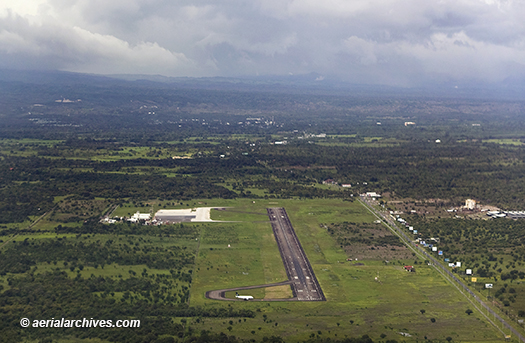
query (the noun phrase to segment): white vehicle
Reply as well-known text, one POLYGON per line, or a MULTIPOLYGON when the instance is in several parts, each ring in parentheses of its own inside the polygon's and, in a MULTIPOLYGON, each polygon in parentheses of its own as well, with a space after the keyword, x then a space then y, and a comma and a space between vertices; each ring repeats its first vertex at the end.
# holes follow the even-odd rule
POLYGON ((236 298, 241 299, 246 301, 254 299, 253 298, 253 296, 249 296, 239 295, 236 291, 236 298))

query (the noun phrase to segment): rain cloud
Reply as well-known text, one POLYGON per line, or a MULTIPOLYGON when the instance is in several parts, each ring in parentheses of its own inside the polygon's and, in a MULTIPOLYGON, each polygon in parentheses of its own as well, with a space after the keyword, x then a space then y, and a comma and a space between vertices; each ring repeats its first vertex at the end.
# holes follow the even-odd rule
POLYGON ((51 69, 107 74, 129 73, 138 74, 160 74, 170 76, 240 76, 301 74, 314 72, 358 83, 410 85, 432 82, 501 82, 507 78, 525 74, 525 2, 509 0, 454 0, 432 1, 406 0, 315 0, 191 1, 145 0, 8 0, 0 8, 0 68, 51 69))

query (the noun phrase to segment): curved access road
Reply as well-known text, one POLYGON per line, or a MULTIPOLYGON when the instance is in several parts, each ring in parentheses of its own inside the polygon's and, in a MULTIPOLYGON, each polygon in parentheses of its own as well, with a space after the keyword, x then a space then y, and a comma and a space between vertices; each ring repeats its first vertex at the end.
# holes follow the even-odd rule
MULTIPOLYGON (((218 290, 208 291, 205 293, 206 298, 217 300, 240 301, 244 301, 243 299, 231 298, 226 298, 224 293, 231 291, 237 291, 253 289, 270 287, 286 285, 290 285, 292 281, 284 281, 282 282, 276 283, 251 286, 238 287, 234 288, 218 290)), ((280 299, 253 299, 249 301, 298 301, 297 296, 292 298, 280 299)))

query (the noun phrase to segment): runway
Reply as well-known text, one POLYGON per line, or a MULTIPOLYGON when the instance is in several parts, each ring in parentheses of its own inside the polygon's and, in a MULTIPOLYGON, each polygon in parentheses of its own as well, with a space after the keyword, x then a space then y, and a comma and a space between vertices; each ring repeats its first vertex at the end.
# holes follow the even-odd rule
POLYGON ((288 281, 284 281, 280 283, 263 285, 238 287, 234 288, 210 291, 206 292, 205 297, 211 299, 221 300, 240 301, 236 299, 225 298, 225 292, 232 291, 244 290, 290 284, 293 293, 293 297, 288 299, 255 299, 250 301, 327 301, 318 282, 311 266, 293 228, 284 208, 268 208, 267 211, 275 238, 288 276, 288 281))
POLYGON ((299 301, 326 301, 325 297, 315 275, 307 257, 298 239, 284 208, 268 208, 267 210, 271 223, 275 238, 278 244, 281 255, 288 277, 291 282, 292 291, 299 301))

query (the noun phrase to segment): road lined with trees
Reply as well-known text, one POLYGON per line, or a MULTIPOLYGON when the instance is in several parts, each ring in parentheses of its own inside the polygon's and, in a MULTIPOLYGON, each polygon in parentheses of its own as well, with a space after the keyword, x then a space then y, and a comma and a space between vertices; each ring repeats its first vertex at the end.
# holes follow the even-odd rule
POLYGON ((504 336, 508 336, 507 332, 514 334, 521 342, 525 342, 525 337, 512 326, 489 306, 466 285, 440 262, 419 245, 414 243, 412 239, 408 237, 404 231, 398 227, 395 221, 391 215, 385 211, 377 210, 371 202, 369 197, 362 196, 359 201, 371 212, 400 237, 402 241, 414 251, 416 251, 420 258, 424 259, 430 263, 433 267, 459 290, 474 306, 481 314, 499 330, 501 331, 504 336), (491 316, 502 324, 508 331, 506 332, 490 319, 491 316), (486 310, 487 314, 482 311, 482 309, 486 310))

